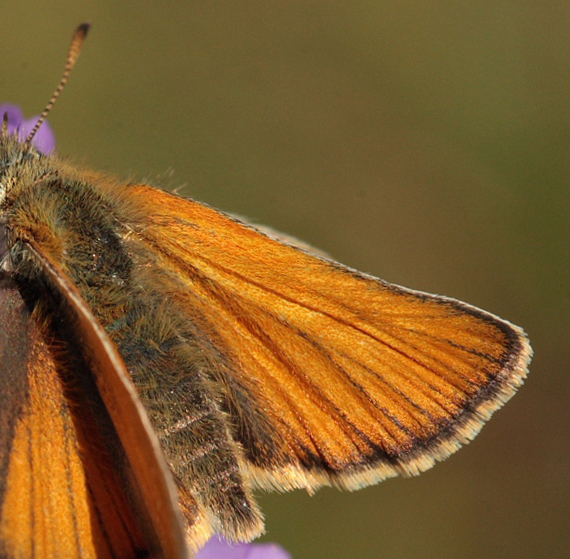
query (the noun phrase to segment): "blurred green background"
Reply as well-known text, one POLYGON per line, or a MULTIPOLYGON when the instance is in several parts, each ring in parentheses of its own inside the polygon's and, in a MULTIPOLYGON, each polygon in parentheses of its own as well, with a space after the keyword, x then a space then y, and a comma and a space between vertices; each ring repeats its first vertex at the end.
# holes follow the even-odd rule
POLYGON ((267 516, 267 540, 279 542, 297 559, 488 558, 568 558, 570 539, 570 351, 570 9, 566 1, 506 1, 384 0, 262 2, 26 0, 3 4, 0 25, 0 100, 21 103, 28 117, 41 111, 60 77, 72 29, 85 19, 95 24, 76 71, 50 119, 57 135, 60 154, 116 174, 162 181, 195 198, 303 238, 347 264, 399 284, 460 298, 524 326, 536 351, 528 383, 467 448, 418 478, 392 480, 350 495, 326 488, 311 498, 302 492, 259 496, 267 516))

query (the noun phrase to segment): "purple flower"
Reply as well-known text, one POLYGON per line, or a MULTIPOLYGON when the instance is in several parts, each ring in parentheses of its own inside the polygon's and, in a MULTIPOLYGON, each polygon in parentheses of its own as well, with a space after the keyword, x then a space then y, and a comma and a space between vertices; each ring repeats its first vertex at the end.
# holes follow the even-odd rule
POLYGON ((229 543, 215 536, 206 543, 206 545, 197 553, 196 559, 291 559, 290 555, 278 545, 270 543, 268 544, 259 544, 229 543))
MULTIPOLYGON (((19 106, 5 103, 0 106, 0 121, 6 112, 8 116, 8 132, 11 134, 16 134, 21 141, 24 141, 32 130, 38 120, 38 116, 25 120, 22 110, 19 106)), ((47 121, 44 122, 33 138, 32 142, 38 151, 47 155, 53 152, 55 148, 55 137, 52 129, 47 121)))

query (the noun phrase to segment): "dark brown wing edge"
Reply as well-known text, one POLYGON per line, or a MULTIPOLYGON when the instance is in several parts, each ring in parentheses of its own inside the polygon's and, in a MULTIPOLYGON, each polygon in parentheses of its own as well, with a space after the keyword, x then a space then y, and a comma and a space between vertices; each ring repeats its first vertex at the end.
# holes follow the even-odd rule
MULTIPOLYGON (((360 489, 398 475, 407 477, 417 475, 433 467, 436 463, 444 460, 474 439, 493 414, 507 403, 525 381, 533 352, 526 334, 523 329, 493 314, 453 298, 433 295, 389 283, 390 288, 426 300, 434 299, 451 307, 457 312, 470 315, 502 332, 505 337, 505 354, 497 374, 475 394, 469 400, 461 412, 435 435, 427 439, 420 440, 408 450, 396 456, 389 456, 381 450, 358 463, 346 464, 346 469, 340 472, 317 466, 312 468, 297 470, 299 477, 291 476, 291 465, 274 468, 249 462, 244 466, 250 472, 254 487, 266 490, 304 488, 312 492, 320 487, 331 486, 351 491, 360 489)), ((366 280, 379 281, 374 277, 349 269, 354 274, 366 280)), ((240 441, 247 450, 249 441, 240 441)))
POLYGON ((11 442, 13 438, 16 423, 28 399, 27 363, 29 350, 29 314, 15 284, 0 274, 0 315, 3 319, 0 328, 0 366, 2 386, 0 390, 0 514, 3 503, 7 472, 9 464, 11 442), (10 367, 5 367, 6 363, 10 363, 10 367), (14 345, 14 339, 19 342, 14 345))

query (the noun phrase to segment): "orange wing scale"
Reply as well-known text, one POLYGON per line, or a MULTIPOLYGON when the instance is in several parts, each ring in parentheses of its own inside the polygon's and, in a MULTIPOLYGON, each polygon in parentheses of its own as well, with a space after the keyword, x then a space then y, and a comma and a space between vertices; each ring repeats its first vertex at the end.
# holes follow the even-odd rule
MULTIPOLYGON (((27 385, 26 397, 12 403, 13 416, 11 437, 3 437, 3 454, 5 461, 2 469, 3 499, 0 524, 1 553, 11 557, 33 557, 37 559, 56 557, 108 558, 133 558, 146 547, 141 520, 133 515, 132 504, 125 494, 125 480, 118 476, 115 463, 117 457, 108 446, 112 436, 101 422, 106 413, 98 407, 97 398, 81 385, 70 381, 69 374, 62 365, 68 349, 63 341, 45 335, 44 321, 35 313, 24 317, 27 324, 27 338, 11 341, 21 347, 27 344, 26 378, 21 381, 27 385), (97 422, 91 415, 97 408, 97 422)), ((27 313, 17 291, 11 290, 11 297, 19 308, 18 312, 23 316, 27 313)), ((21 364, 14 360, 2 364, 13 371, 19 369, 21 364)), ((4 401, 4 413, 11 403, 4 401)), ((1 300, 6 303, 6 289, 1 300)))
POLYGON ((412 474, 424 470, 475 436, 484 421, 512 395, 525 376, 531 351, 520 329, 490 314, 454 300, 400 288, 290 246, 284 246, 256 230, 206 206, 142 185, 128 187, 129 204, 146 216, 140 227, 134 226, 136 237, 155 253, 161 267, 176 275, 184 287, 174 295, 190 316, 199 316, 230 364, 221 374, 226 383, 244 385, 252 402, 232 401, 228 404, 251 439, 242 438, 254 483, 266 487, 314 487, 330 483, 353 489, 399 473, 412 474), (277 436, 271 460, 262 463, 247 449, 256 444, 255 426, 249 415, 257 408, 268 415, 277 436))

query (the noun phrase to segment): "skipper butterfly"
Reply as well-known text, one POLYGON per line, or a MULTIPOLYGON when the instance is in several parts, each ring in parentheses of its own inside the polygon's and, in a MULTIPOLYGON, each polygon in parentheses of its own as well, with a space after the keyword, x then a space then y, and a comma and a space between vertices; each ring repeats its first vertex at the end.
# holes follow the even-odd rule
POLYGON ((249 541, 263 532, 263 519, 252 493, 255 488, 286 490, 303 487, 311 492, 327 484, 352 491, 398 474, 413 475, 426 470, 472 439, 488 418, 512 396, 525 377, 532 352, 522 329, 489 313, 456 300, 403 288, 348 268, 309 249, 297 247, 205 205, 145 184, 132 184, 73 165, 35 145, 36 136, 75 63, 89 26, 81 25, 74 35, 63 80, 33 130, 25 137, 11 131, 9 114, 5 113, 0 138, 0 456, 0 553, 4 558, 185 557, 215 533, 234 541, 249 541))

